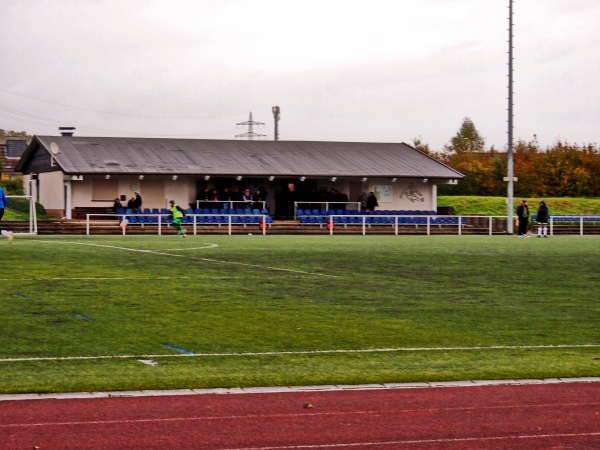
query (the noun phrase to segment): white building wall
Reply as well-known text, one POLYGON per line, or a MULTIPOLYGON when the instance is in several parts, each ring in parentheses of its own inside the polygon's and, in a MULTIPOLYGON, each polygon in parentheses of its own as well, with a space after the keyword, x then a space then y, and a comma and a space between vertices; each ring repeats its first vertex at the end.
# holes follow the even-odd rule
MULTIPOLYGON (((395 181, 385 177, 385 179, 370 179, 362 183, 361 191, 368 193, 374 192, 378 200, 379 205, 378 210, 408 210, 431 211, 437 209, 437 186, 433 184, 431 180, 422 178, 411 178, 409 179, 399 178, 395 181)), ((350 183, 341 186, 340 183, 330 183, 328 189, 335 188, 344 190, 351 193, 349 202, 357 202, 359 199, 356 186, 352 188, 350 183)), ((350 204, 348 208, 355 209, 355 205, 350 204)))

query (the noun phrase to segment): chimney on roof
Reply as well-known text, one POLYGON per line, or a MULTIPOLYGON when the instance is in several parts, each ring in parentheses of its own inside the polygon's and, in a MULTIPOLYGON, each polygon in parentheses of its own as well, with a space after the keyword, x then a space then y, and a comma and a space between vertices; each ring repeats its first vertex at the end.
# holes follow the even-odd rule
POLYGON ((75 127, 59 127, 59 130, 62 136, 69 137, 73 136, 76 129, 75 127))

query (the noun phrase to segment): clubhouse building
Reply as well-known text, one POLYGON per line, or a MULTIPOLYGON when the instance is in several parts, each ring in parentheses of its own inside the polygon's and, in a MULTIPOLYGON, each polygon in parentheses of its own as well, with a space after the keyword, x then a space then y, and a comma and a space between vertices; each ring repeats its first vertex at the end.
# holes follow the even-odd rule
POLYGON ((435 211, 437 207, 437 185, 457 183, 464 175, 404 143, 377 143, 297 141, 224 140, 105 137, 79 137, 68 131, 60 136, 35 136, 25 150, 15 170, 23 174, 26 188, 48 212, 58 214, 68 219, 75 218, 76 208, 105 210, 111 208, 117 197, 125 204, 137 191, 142 196, 144 208, 164 208, 171 199, 183 206, 195 207, 206 200, 206 193, 217 191, 220 199, 237 201, 246 189, 254 192, 258 189, 266 193, 266 207, 275 218, 292 217, 299 202, 334 202, 327 207, 360 209, 360 201, 370 192, 375 192, 381 210, 414 210, 435 211), (343 195, 347 196, 347 204, 343 205, 336 201, 343 195))

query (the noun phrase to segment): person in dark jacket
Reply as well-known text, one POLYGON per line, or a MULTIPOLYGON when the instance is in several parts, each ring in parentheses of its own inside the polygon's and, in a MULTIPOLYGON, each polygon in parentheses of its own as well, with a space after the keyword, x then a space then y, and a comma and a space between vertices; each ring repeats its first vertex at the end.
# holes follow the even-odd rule
POLYGON ((132 207, 138 211, 139 212, 141 212, 142 208, 142 198, 139 193, 140 192, 134 191, 133 203, 132 207))
POLYGON ((113 205, 113 211, 116 213, 118 210, 123 208, 123 206, 119 198, 117 198, 119 197, 115 198, 113 205))
POLYGON ((527 204, 527 200, 523 200, 516 210, 518 219, 518 237, 529 237, 527 233, 528 229, 529 213, 528 205, 527 204))
POLYGON ((368 212, 372 212, 376 209, 375 208, 379 206, 378 203, 377 199, 374 193, 375 192, 369 192, 369 194, 366 200, 366 209, 368 212))
POLYGON ((538 232, 537 237, 540 238, 542 237, 547 238, 548 236, 549 209, 544 201, 540 201, 538 210, 536 220, 538 224, 538 232))

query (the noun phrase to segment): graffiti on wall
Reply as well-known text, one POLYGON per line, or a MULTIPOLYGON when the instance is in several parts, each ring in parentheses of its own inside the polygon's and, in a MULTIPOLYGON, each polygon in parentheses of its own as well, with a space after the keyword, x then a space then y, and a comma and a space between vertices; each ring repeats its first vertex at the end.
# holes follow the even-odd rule
POLYGON ((400 194, 400 198, 405 197, 409 200, 414 203, 417 202, 424 202, 425 200, 423 194, 415 187, 414 183, 410 183, 407 189, 406 189, 400 194))

